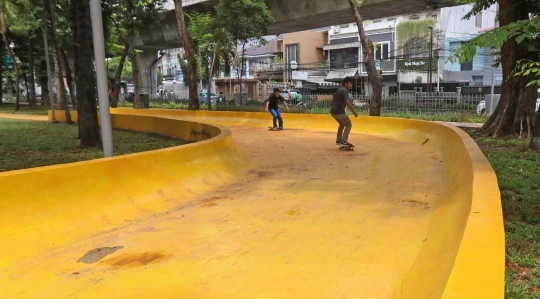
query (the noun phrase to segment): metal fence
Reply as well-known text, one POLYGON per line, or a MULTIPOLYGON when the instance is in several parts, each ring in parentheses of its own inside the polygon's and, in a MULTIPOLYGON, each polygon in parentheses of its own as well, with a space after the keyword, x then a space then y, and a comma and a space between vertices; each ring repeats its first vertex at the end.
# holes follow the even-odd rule
MULTIPOLYGON (((421 114, 454 112, 463 113, 480 113, 484 107, 485 95, 471 94, 465 94, 461 95, 453 93, 444 94, 410 93, 401 93, 403 94, 383 97, 381 105, 382 112, 408 112, 421 114)), ((321 110, 330 110, 333 94, 302 94, 301 100, 295 96, 283 95, 289 106, 308 111, 317 112, 325 112, 321 110)), ((266 104, 265 102, 268 96, 252 96, 244 95, 244 99, 243 103, 239 94, 227 97, 226 105, 233 106, 237 106, 250 107, 254 108, 259 107, 262 111, 266 104)), ((356 110, 361 111, 368 111, 372 100, 372 96, 359 95, 351 94, 352 103, 356 110)))

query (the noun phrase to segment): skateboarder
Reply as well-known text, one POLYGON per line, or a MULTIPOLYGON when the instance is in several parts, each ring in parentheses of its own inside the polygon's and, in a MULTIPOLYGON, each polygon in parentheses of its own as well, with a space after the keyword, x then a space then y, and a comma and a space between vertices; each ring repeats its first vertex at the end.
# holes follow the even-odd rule
POLYGON ((278 88, 275 88, 273 94, 269 96, 269 97, 266 101, 266 111, 271 113, 273 117, 273 128, 279 130, 283 130, 283 120, 281 114, 279 110, 279 104, 282 103, 286 106, 287 110, 289 110, 287 103, 283 97, 281 96, 278 88), (279 128, 277 125, 276 120, 279 121, 279 128))
POLYGON ((331 110, 330 112, 332 116, 339 124, 336 141, 336 145, 343 147, 350 148, 355 146, 348 142, 348 137, 352 127, 352 124, 347 114, 346 113, 345 108, 348 107, 353 113, 356 118, 358 115, 351 103, 349 97, 348 91, 352 90, 354 79, 351 77, 346 77, 343 81, 343 86, 339 88, 337 92, 333 96, 333 101, 331 105, 331 110))

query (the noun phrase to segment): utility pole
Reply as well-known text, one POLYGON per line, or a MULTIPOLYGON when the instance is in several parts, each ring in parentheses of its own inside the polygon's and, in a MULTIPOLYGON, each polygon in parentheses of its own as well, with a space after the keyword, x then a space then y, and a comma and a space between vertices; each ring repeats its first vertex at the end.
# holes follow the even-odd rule
POLYGON ((429 54, 429 68, 428 87, 428 95, 431 95, 432 87, 432 68, 433 48, 433 27, 434 26, 430 25, 428 27, 430 30, 430 35, 429 54))

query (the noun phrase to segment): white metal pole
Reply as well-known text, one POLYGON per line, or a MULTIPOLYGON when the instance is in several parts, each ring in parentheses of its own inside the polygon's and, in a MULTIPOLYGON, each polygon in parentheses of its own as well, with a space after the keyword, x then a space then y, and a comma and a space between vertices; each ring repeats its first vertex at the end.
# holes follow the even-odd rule
POLYGON ((102 22, 101 5, 101 0, 90 0, 90 8, 92 24, 94 50, 95 56, 97 85, 100 114, 102 139, 104 155, 104 157, 113 157, 113 152, 112 133, 110 112, 107 85, 107 72, 105 62, 105 46, 102 22))
POLYGON ((50 104, 51 108, 51 122, 54 123, 58 123, 58 122, 55 117, 54 98, 54 96, 52 90, 52 82, 50 64, 48 46, 48 42, 47 35, 45 30, 42 25, 43 36, 44 38, 45 55, 46 61, 47 77, 48 81, 47 85, 49 93, 50 104))

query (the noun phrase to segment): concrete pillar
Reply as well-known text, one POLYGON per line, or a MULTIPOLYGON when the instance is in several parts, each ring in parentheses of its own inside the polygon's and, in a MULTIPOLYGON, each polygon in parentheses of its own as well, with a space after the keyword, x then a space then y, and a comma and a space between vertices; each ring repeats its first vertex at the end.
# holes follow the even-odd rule
POLYGON ((144 52, 138 53, 136 55, 139 66, 139 81, 141 90, 145 93, 149 94, 151 99, 157 99, 157 51, 151 50, 145 50, 144 52))
POLYGON ((462 89, 461 87, 457 87, 457 101, 458 103, 461 102, 461 89, 462 89))

